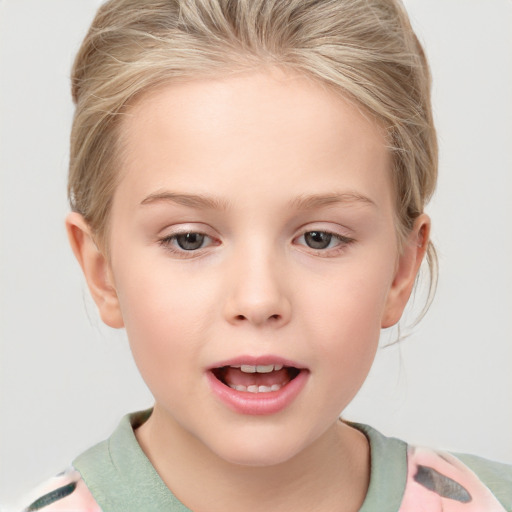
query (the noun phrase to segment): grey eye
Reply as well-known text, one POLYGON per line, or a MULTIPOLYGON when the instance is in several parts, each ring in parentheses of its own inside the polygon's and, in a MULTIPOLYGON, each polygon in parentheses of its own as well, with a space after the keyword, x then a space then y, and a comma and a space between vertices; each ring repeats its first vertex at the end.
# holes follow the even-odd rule
POLYGON ((184 250, 189 251, 197 250, 203 246, 205 238, 205 235, 199 233, 195 233, 188 233, 180 234, 175 236, 176 242, 179 247, 184 250))
POLYGON ((333 235, 330 233, 319 231, 313 231, 304 233, 304 240, 307 245, 311 248, 316 249, 325 249, 330 245, 333 235))

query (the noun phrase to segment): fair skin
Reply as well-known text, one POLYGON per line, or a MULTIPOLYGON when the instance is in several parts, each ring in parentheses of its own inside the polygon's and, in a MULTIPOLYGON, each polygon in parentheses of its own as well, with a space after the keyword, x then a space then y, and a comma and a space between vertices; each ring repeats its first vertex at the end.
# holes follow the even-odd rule
POLYGON ((365 436, 337 419, 365 380, 377 348, 380 330, 398 322, 409 296, 428 241, 429 218, 421 214, 400 252, 394 216, 394 196, 390 178, 390 159, 382 129, 352 104, 309 79, 274 69, 162 87, 138 101, 124 121, 122 170, 109 221, 109 257, 96 246, 91 231, 81 216, 72 212, 66 221, 71 242, 104 322, 113 327, 126 329, 134 358, 156 401, 152 416, 136 433, 138 441, 166 484, 193 511, 270 510, 358 511, 364 499, 369 480, 369 449, 365 436), (255 393, 233 389, 228 385, 278 385, 279 389, 255 393), (236 366, 275 365, 269 373, 245 373, 236 366))

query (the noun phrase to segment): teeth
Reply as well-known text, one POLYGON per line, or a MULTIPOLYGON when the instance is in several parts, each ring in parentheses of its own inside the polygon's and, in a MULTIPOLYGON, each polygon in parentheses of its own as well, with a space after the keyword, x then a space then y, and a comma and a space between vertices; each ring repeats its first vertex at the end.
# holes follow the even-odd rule
POLYGON ((238 391, 254 393, 267 393, 273 391, 278 391, 282 386, 278 384, 275 384, 271 386, 262 386, 252 385, 248 386, 238 385, 230 385, 231 388, 238 391))
POLYGON ((245 373, 269 373, 273 371, 277 371, 282 369, 283 365, 278 364, 274 365, 251 365, 231 366, 234 368, 240 368, 241 371, 245 373))
POLYGON ((259 365, 256 367, 256 371, 259 373, 269 373, 273 371, 274 369, 274 365, 270 364, 272 365, 259 365))

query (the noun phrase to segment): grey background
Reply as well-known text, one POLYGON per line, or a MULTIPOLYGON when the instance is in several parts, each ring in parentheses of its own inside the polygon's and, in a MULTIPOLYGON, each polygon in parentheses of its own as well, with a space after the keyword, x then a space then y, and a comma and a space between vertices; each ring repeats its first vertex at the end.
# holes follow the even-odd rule
MULTIPOLYGON (((151 406, 151 398, 134 367, 123 333, 102 326, 67 243, 63 222, 67 209, 65 194, 68 137, 72 111, 68 80, 71 61, 100 1, 85 0, 0 0, 0 329, 0 503, 7 507, 35 484, 63 469, 77 453, 107 436, 125 412, 151 406)), ((407 0, 406 4, 431 61, 434 77, 434 105, 440 140, 441 160, 438 192, 428 210, 432 217, 441 266, 439 291, 430 312, 410 338, 397 346, 381 350, 367 383, 344 417, 370 423, 382 431, 418 443, 473 453, 512 463, 512 239, 511 232, 512 210, 512 2, 508 0, 407 0)))

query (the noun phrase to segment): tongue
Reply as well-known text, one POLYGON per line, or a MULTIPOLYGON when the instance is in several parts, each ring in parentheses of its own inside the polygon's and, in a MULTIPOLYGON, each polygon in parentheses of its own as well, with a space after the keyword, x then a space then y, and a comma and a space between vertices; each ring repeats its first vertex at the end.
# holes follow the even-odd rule
POLYGON ((290 378, 288 370, 284 368, 280 370, 274 371, 267 373, 245 373, 237 368, 228 367, 224 369, 223 378, 224 382, 228 385, 237 386, 235 385, 249 386, 254 385, 261 386, 284 385, 289 382, 290 378))

